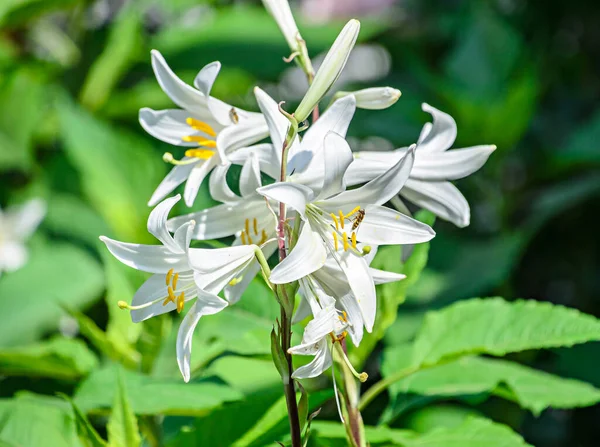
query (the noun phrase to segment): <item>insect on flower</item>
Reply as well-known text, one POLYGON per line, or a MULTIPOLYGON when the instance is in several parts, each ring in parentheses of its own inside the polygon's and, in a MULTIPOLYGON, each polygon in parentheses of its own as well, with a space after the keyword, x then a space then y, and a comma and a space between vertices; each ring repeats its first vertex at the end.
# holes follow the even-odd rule
POLYGON ((356 214, 352 220, 353 224, 352 225, 352 231, 353 231, 357 230, 360 224, 363 220, 365 216, 365 210, 363 209, 359 209, 356 213, 356 214))

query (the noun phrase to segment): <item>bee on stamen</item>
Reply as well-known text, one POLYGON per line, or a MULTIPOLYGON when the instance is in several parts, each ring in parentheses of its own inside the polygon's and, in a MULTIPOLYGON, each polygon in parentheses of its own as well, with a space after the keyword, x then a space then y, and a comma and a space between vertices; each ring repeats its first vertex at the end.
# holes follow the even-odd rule
POLYGON ((229 115, 231 120, 234 124, 238 124, 239 122, 239 117, 235 109, 235 108, 232 107, 229 113, 229 115))
POLYGON ((356 213, 355 217, 352 220, 352 231, 355 231, 363 220, 365 216, 365 210, 363 209, 359 209, 356 213))

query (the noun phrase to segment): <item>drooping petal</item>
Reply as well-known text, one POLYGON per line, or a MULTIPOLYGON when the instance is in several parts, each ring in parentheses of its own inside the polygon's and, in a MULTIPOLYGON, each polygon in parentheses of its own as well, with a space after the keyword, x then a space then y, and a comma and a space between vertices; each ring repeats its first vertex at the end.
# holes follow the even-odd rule
POLYGON ((417 150, 421 152, 442 152, 450 148, 456 139, 457 131, 456 121, 449 115, 423 102, 422 106, 422 110, 432 115, 433 119, 433 123, 430 129, 420 143, 417 150))
POLYGON ((431 227, 414 219, 387 207, 373 205, 365 208, 365 215, 357 230, 357 239, 363 243, 379 245, 410 244, 425 242, 432 239, 436 234, 431 227))
POLYGON ((325 136, 324 167, 323 185, 318 197, 324 199, 345 191, 346 187, 344 180, 345 172, 353 161, 353 156, 350 147, 344 138, 337 134, 330 132, 325 136))
POLYGON ((227 182, 226 176, 231 164, 225 164, 223 165, 219 165, 214 168, 209 180, 209 190, 211 195, 214 200, 224 203, 229 203, 238 202, 240 199, 230 188, 227 182))
POLYGON ((166 274, 171 268, 176 272, 186 271, 190 269, 188 261, 185 253, 181 254, 174 253, 163 245, 148 245, 128 243, 113 240, 104 236, 100 236, 100 240, 104 242, 111 253, 120 261, 124 264, 141 271, 152 273, 161 273, 166 274))
POLYGON ((390 282, 394 282, 402 280, 406 278, 406 275, 398 273, 377 269, 370 268, 370 272, 375 284, 376 285, 385 284, 390 282))
POLYGON ((353 295, 361 311, 365 326, 368 332, 372 331, 376 313, 376 295, 374 282, 371 276, 368 265, 362 257, 348 251, 341 255, 340 265, 346 276, 353 295))
POLYGON ((327 253, 322 240, 318 233, 312 230, 309 223, 305 222, 297 242, 295 246, 285 259, 276 266, 272 271, 270 279, 273 284, 283 284, 295 281, 317 270, 323 266, 327 257, 327 253))
POLYGON ((256 194, 256 190, 262 186, 260 174, 259 162, 254 153, 250 153, 241 170, 239 186, 242 197, 248 197, 256 194))
POLYGON ((215 120, 204 117, 195 116, 189 111, 178 109, 171 109, 156 111, 149 108, 142 108, 139 112, 139 121, 144 130, 154 137, 170 144, 185 147, 195 147, 198 143, 185 141, 182 138, 186 136, 194 136, 209 137, 205 133, 195 130, 186 123, 187 117, 195 118, 204 121, 216 131, 220 131, 221 127, 215 120))
POLYGON ((430 132, 432 128, 432 123, 430 122, 426 122, 428 123, 425 123, 420 133, 419 137, 417 141, 417 145, 420 145, 430 132))
POLYGON ((287 131, 290 125, 289 121, 279 110, 278 104, 265 92, 258 87, 255 87, 254 92, 260 109, 264 116, 268 126, 271 140, 273 145, 278 151, 279 156, 281 156, 281 150, 286 137, 287 131))
POLYGON ((173 238, 176 243, 182 250, 187 251, 190 245, 195 224, 195 221, 192 220, 185 223, 175 230, 173 238))
POLYGON ((268 126, 264 120, 257 121, 253 120, 232 125, 224 129, 218 134, 216 142, 217 144, 216 148, 223 163, 228 161, 227 154, 238 149, 251 145, 265 138, 269 135, 268 126))
POLYGON ((255 259, 254 251, 259 248, 255 245, 243 245, 214 249, 200 249, 194 248, 190 249, 188 253, 190 262, 195 272, 195 281, 198 286, 206 291, 213 293, 218 293, 232 280, 240 275, 255 259))
POLYGON ((355 111, 356 107, 356 99, 351 95, 342 98, 334 102, 326 111, 305 133, 301 145, 291 148, 288 155, 288 163, 287 172, 290 173, 294 171, 298 173, 302 173, 309 170, 316 169, 320 170, 323 162, 323 147, 325 136, 330 132, 334 132, 345 138, 346 133, 355 111))
MULTIPOLYGON (((315 353, 315 357, 311 362, 296 369, 292 374, 292 378, 297 379, 313 378, 318 376, 332 366, 332 358, 327 343, 324 341, 319 344, 319 348, 315 353)), ((293 354, 300 354, 296 348, 300 348, 300 346, 290 348, 289 352, 293 354)))
POLYGON ((193 332, 201 317, 205 315, 212 315, 217 313, 226 307, 229 303, 215 295, 207 293, 198 289, 198 298, 181 323, 178 333, 176 345, 177 359, 179 367, 185 382, 189 382, 191 373, 190 366, 193 332))
POLYGON ((459 227, 465 227, 469 225, 470 219, 470 209, 468 203, 460 191, 452 184, 448 182, 428 182, 417 180, 409 179, 401 192, 402 196, 411 202, 419 206, 432 212, 442 219, 447 220, 459 227))
POLYGON ((188 208, 192 206, 202 183, 205 178, 209 173, 217 164, 217 157, 214 156, 209 159, 201 163, 195 164, 193 169, 190 172, 184 190, 184 200, 188 208))
POLYGON ((328 335, 329 333, 334 332, 335 327, 335 323, 339 321, 337 312, 334 306, 332 305, 320 310, 310 322, 306 325, 302 339, 302 344, 316 343, 328 335))
POLYGON ((351 295, 344 295, 339 301, 341 308, 346 312, 348 321, 350 323, 348 330, 352 341, 355 346, 358 347, 362 339, 364 331, 363 330, 364 324, 361 310, 355 298, 351 295))
POLYGON ((148 232, 156 237, 167 248, 173 253, 182 254, 186 251, 179 246, 178 246, 169 232, 167 228, 167 219, 170 212, 173 207, 181 198, 179 194, 175 196, 164 200, 155 207, 150 214, 148 219, 147 226, 148 232))
POLYGON ((194 85, 207 99, 210 95, 210 92, 218 74, 221 68, 221 65, 219 61, 214 61, 204 66, 199 72, 196 76, 194 80, 194 85))
POLYGON ((279 182, 256 189, 258 193, 272 200, 283 203, 291 207, 299 213, 305 219, 305 215, 306 205, 313 200, 314 194, 312 190, 306 186, 299 184, 287 182, 279 182))
MULTIPOLYGON (((163 304, 168 295, 165 274, 155 274, 145 281, 142 285, 136 292, 132 300, 132 306, 141 308, 131 310, 131 314, 132 322, 137 323, 145 320, 154 316, 169 312, 176 309, 176 303, 170 301, 165 304, 163 304)), ((182 291, 185 293, 184 297, 186 302, 195 298, 197 294, 197 290, 191 274, 184 274, 179 276, 175 295, 179 295, 182 291)))
POLYGON ((362 209, 371 204, 377 205, 381 205, 387 202, 399 192, 409 177, 414 161, 414 146, 412 146, 404 157, 384 173, 375 178, 361 187, 351 190, 345 191, 338 195, 326 200, 320 202, 319 205, 323 208, 334 212, 338 209, 347 212, 359 205, 362 209))
POLYGON ((437 181, 460 179, 467 176, 481 168, 485 163, 491 154, 497 147, 493 145, 482 145, 468 148, 448 150, 442 153, 427 152, 423 153, 417 150, 414 165, 410 177, 414 179, 437 181))
POLYGON ((213 117, 208 109, 206 98, 202 93, 182 81, 170 68, 161 54, 155 50, 151 51, 153 69, 158 82, 163 91, 169 96, 172 101, 180 107, 194 113, 204 120, 213 117))
POLYGON ((30 237, 37 228, 45 216, 47 207, 45 202, 40 199, 32 199, 22 204, 9 208, 5 213, 6 224, 10 229, 11 234, 22 241, 30 237))
MULTIPOLYGON (((169 194, 189 177, 190 173, 196 166, 196 165, 205 162, 202 160, 198 160, 198 163, 186 164, 173 167, 156 189, 148 203, 148 206, 154 206, 169 194)), ((183 161, 189 161, 190 157, 184 157, 183 161)))

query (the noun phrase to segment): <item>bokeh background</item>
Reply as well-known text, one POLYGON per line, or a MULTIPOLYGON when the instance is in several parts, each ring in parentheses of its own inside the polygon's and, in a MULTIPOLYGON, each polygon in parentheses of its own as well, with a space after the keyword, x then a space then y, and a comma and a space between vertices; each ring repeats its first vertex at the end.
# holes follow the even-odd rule
MULTIPOLYGON (((38 395, 54 396, 57 390, 78 397, 79 405, 92 410, 102 403, 102 388, 88 374, 107 361, 101 346, 113 351, 113 359, 139 368, 154 378, 177 377, 170 317, 145 325, 132 325, 114 303, 129 299, 141 279, 110 260, 96 238, 102 233, 122 240, 153 243, 145 230, 148 198, 168 168, 160 156, 173 148, 146 135, 136 121, 139 107, 168 108, 172 104, 152 77, 149 49, 159 49, 182 79, 190 82, 201 67, 216 59, 224 64, 212 94, 239 107, 256 109, 251 87, 258 85, 290 105, 300 98, 307 84, 300 71, 281 60, 289 52, 279 31, 258 1, 146 0, 1 0, 0 5, 0 204, 2 208, 38 196, 48 202, 48 214, 30 243, 30 261, 21 271, 0 276, 0 412, 14 410, 14 401, 31 399, 40 408, 49 403, 38 395), (131 349, 144 353, 140 360, 131 349)), ((472 226, 460 230, 438 219, 428 267, 412 288, 386 343, 410 339, 424 312, 469 297, 501 295, 508 299, 529 298, 570 306, 600 317, 600 240, 596 235, 600 205, 600 8, 595 1, 455 0, 306 0, 292 2, 313 59, 328 48, 347 18, 357 17, 363 22, 359 43, 338 85, 346 90, 374 85, 390 85, 403 91, 400 101, 387 111, 358 111, 349 132, 352 148, 364 150, 392 148, 412 144, 429 116, 420 110, 423 101, 451 114, 458 123, 457 147, 494 143, 499 147, 481 171, 457 183, 471 204, 472 226)), ((600 406, 571 411, 547 410, 537 418, 509 402, 492 399, 472 402, 434 399, 426 409, 416 406, 398 413, 391 425, 422 431, 444 424, 454 424, 468 412, 478 411, 511 425, 536 447, 598 446, 600 406)), ((276 314, 264 287, 257 283, 239 307, 262 318, 260 328, 217 319, 200 330, 194 353, 197 368, 207 368, 227 382, 241 380, 245 389, 268 395, 262 370, 245 363, 242 369, 252 377, 234 378, 225 352, 267 356, 260 344, 276 314)), ((516 359, 562 376, 578 378, 600 386, 600 345, 591 343, 569 349, 520 354, 516 359)), ((193 427, 196 432, 218 431, 219 414, 204 411, 193 427)), ((165 429, 170 445, 187 445, 176 434, 182 418, 166 418, 165 429)), ((212 204, 205 187, 194 206, 199 209, 212 204)), ((379 408, 375 405, 364 417, 372 424, 379 408)))

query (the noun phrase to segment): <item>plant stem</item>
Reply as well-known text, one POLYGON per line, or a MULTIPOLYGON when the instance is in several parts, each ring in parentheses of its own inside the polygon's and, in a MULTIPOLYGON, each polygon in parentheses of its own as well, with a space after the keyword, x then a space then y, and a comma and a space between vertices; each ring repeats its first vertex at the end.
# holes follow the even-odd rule
POLYGON ((299 416, 294 383, 294 379, 290 378, 293 370, 292 356, 287 352, 291 345, 291 318, 286 313, 283 307, 281 307, 281 343, 283 351, 285 354, 288 366, 289 376, 283 378, 284 386, 284 390, 289 418, 292 447, 301 447, 302 443, 299 416))

